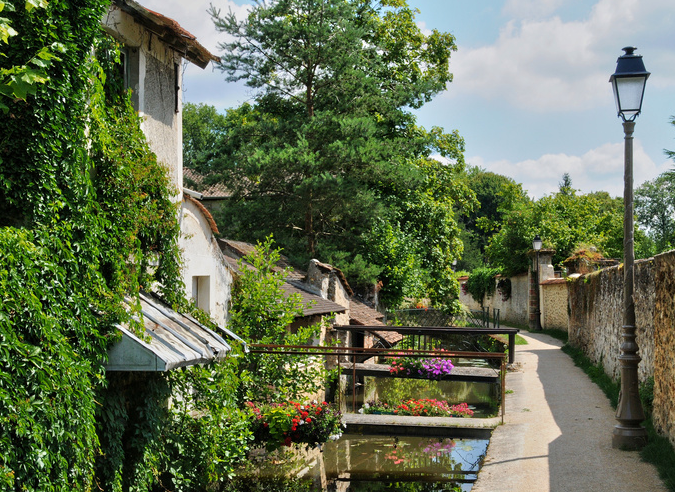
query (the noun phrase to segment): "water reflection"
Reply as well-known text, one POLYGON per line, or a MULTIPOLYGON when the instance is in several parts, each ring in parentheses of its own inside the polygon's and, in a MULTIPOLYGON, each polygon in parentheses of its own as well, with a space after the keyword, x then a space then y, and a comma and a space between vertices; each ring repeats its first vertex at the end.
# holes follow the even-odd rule
POLYGON ((254 457, 246 474, 227 490, 240 492, 249 491, 281 492, 310 491, 345 492, 391 490, 418 491, 469 491, 475 480, 487 448, 488 440, 406 437, 344 435, 340 440, 325 444, 322 450, 291 452, 287 450, 269 455, 254 457))

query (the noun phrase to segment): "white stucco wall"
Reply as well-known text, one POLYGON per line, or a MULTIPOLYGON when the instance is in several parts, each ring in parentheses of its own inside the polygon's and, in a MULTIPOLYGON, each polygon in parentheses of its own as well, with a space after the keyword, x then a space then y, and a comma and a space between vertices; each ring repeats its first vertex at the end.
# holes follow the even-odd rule
POLYGON ((133 17, 122 11, 117 6, 111 6, 102 23, 105 30, 127 48, 127 70, 129 85, 132 90, 132 102, 142 120, 142 128, 152 150, 157 155, 158 161, 167 167, 172 183, 178 191, 176 200, 179 200, 182 187, 182 119, 180 111, 176 112, 176 97, 178 97, 178 109, 182 108, 181 90, 176 90, 176 85, 182 87, 182 57, 153 34, 134 21, 133 17), (179 70, 174 72, 176 64, 179 70), (177 85, 175 78, 176 74, 178 78, 177 85))
POLYGON ((187 297, 193 297, 193 280, 198 277, 202 281, 201 288, 208 281, 209 300, 207 309, 214 321, 222 326, 226 323, 228 306, 230 300, 233 275, 222 254, 208 222, 205 216, 196 203, 190 200, 183 200, 180 214, 182 234, 180 238, 179 245, 183 251, 185 263, 183 271, 183 276, 187 297))

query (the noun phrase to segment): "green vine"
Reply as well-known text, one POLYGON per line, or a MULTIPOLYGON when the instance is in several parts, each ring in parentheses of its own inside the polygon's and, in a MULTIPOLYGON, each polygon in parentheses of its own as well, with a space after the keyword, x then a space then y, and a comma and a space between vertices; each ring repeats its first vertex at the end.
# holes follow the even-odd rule
POLYGON ((174 416, 167 413, 168 379, 160 377, 144 382, 141 388, 118 385, 102 368, 109 345, 117 338, 116 323, 126 322, 135 327, 124 299, 136 298, 140 288, 154 289, 171 302, 181 301, 182 290, 177 242, 179 227, 166 172, 148 148, 136 115, 125 94, 112 90, 116 46, 102 37, 100 22, 108 2, 96 0, 53 1, 31 12, 21 8, 3 12, 3 22, 18 33, 3 44, 0 68, 6 71, 31 59, 36 47, 47 46, 56 40, 64 47, 58 58, 43 66, 46 76, 21 98, 4 98, 6 113, 0 120, 0 359, 0 490, 34 490, 149 489, 167 468, 163 431, 174 416), (141 403, 130 405, 130 394, 144 395, 141 403), (99 58, 92 58, 92 46, 99 58))
POLYGON ((501 270, 496 268, 490 268, 485 267, 481 268, 478 268, 472 271, 467 280, 466 285, 467 290, 474 300, 482 305, 485 299, 494 295, 496 287, 496 276, 500 274, 501 270))

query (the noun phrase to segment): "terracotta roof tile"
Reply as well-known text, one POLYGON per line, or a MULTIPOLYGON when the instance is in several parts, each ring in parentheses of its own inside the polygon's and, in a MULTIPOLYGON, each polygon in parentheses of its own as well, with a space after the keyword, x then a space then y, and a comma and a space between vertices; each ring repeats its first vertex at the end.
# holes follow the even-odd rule
POLYGON ((180 26, 178 22, 157 12, 147 9, 134 0, 114 0, 114 4, 124 11, 131 15, 135 21, 154 33, 165 43, 170 46, 188 60, 201 68, 205 68, 210 61, 217 61, 220 59, 212 54, 203 46, 197 41, 195 36, 180 26))
POLYGON ((204 196, 204 199, 210 200, 227 198, 231 196, 231 192, 227 189, 223 183, 218 183, 208 184, 205 176, 192 169, 184 168, 183 171, 183 185, 200 193, 204 196))
POLYGON ((199 201, 190 196, 185 194, 184 199, 189 202, 194 204, 202 213, 205 217, 213 234, 218 236, 219 232, 216 223, 213 217, 206 207, 199 201))

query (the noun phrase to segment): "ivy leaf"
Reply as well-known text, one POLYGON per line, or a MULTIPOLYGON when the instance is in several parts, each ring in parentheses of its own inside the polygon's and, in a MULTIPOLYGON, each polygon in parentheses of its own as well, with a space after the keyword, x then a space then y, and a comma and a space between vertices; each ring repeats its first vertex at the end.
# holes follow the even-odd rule
POLYGON ((48 4, 48 0, 26 0, 25 7, 26 11, 30 13, 31 12, 36 8, 46 8, 48 4))

